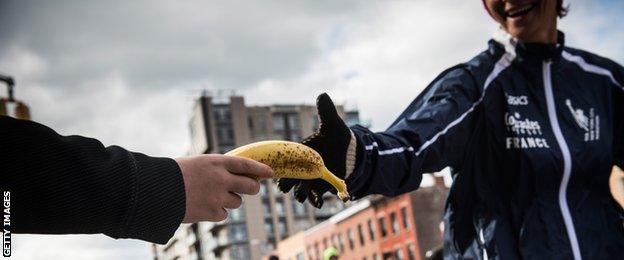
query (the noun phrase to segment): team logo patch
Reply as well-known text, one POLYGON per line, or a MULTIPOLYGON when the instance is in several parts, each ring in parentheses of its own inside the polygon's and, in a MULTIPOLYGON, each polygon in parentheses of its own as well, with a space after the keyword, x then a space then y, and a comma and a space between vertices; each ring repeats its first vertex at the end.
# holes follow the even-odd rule
POLYGON ((542 137, 542 130, 538 121, 522 117, 518 112, 511 113, 505 113, 505 124, 509 132, 513 133, 514 137, 506 137, 506 149, 520 149, 543 148, 550 148, 545 138, 542 137))
POLYGON ((599 120, 599 116, 595 115, 594 108, 590 108, 588 114, 586 115, 584 110, 579 108, 574 108, 570 99, 566 99, 566 105, 574 118, 578 127, 585 131, 584 138, 584 142, 599 140, 600 134, 599 120))

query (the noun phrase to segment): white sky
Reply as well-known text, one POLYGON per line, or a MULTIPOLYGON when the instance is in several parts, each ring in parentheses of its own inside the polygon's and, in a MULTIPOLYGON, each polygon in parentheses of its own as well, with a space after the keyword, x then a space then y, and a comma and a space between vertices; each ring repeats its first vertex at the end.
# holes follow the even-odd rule
MULTIPOLYGON (((248 104, 295 103, 313 104, 317 94, 328 92, 336 102, 360 109, 362 118, 372 120, 374 130, 383 130, 422 89, 442 70, 471 58, 486 47, 486 43, 496 26, 483 9, 480 1, 434 0, 408 1, 187 1, 142 1, 125 1, 56 1, 52 2, 4 1, 0 4, 0 72, 13 75, 17 82, 16 97, 29 103, 34 119, 64 134, 78 134, 97 138, 107 145, 115 144, 152 155, 173 157, 183 155, 189 146, 188 120, 192 101, 202 88, 234 89, 245 96, 248 104)), ((624 63, 624 24, 620 13, 624 8, 624 1, 571 1, 570 15, 562 20, 560 27, 566 34, 568 45, 588 50, 624 63)), ((13 242, 15 259, 47 259, 51 256, 66 259, 147 259, 151 257, 149 244, 140 241, 111 239, 102 235, 47 236, 15 235, 13 242)))

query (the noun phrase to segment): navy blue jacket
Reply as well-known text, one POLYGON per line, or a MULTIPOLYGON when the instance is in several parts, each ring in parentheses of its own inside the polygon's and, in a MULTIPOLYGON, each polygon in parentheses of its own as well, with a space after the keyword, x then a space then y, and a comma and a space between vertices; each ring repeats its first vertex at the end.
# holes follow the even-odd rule
POLYGON ((624 166, 624 69, 613 61, 581 50, 565 47, 563 33, 559 33, 557 45, 521 43, 502 32, 490 42, 488 49, 467 62, 444 71, 418 96, 385 132, 374 133, 360 126, 352 128, 358 142, 358 156, 355 170, 346 178, 350 193, 355 199, 370 194, 396 195, 418 189, 423 173, 436 172, 450 166, 454 178, 444 214, 445 230, 445 259, 624 259, 624 243, 623 212, 609 193, 608 180, 613 165, 624 166))

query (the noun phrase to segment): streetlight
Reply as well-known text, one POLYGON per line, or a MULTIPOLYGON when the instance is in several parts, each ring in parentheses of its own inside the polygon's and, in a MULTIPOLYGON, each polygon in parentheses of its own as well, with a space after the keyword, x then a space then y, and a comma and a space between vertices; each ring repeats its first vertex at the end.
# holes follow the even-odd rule
POLYGON ((14 90, 15 82, 13 78, 9 76, 4 75, 0 75, 0 81, 5 83, 7 85, 8 93, 8 98, 0 98, 0 115, 10 116, 21 119, 30 120, 30 114, 28 106, 22 102, 14 98, 14 90))

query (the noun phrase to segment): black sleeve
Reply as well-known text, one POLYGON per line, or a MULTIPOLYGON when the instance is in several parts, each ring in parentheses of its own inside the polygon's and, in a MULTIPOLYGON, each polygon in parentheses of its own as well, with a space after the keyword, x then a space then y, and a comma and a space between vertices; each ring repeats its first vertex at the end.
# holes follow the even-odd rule
POLYGON ((346 180, 349 193, 354 200, 370 194, 380 194, 388 196, 393 196, 412 191, 418 188, 422 180, 422 174, 439 171, 448 166, 458 169, 465 153, 466 143, 475 128, 476 117, 472 112, 476 106, 480 103, 481 91, 475 83, 473 76, 466 70, 459 67, 454 67, 444 72, 421 93, 386 131, 375 133, 361 126, 356 126, 351 128, 358 141, 357 160, 355 170, 346 180))
POLYGON ((79 136, 62 136, 46 126, 37 123, 0 116, 0 189, 10 192, 11 212, 11 231, 17 233, 60 234, 89 234, 102 233, 114 238, 133 238, 163 244, 172 236, 184 217, 185 211, 185 195, 183 178, 176 162, 172 159, 150 157, 143 154, 130 152, 118 146, 105 147, 97 140, 79 136))

